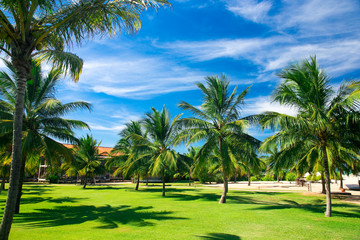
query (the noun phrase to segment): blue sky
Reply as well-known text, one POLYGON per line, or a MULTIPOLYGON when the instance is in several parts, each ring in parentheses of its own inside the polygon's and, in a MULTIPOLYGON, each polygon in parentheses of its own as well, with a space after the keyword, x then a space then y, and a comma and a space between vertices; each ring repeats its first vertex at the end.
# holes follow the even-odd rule
MULTIPOLYGON (((71 50, 85 60, 83 72, 77 84, 65 79, 58 93, 58 97, 65 102, 83 100, 93 104, 93 111, 89 113, 85 111, 75 113, 69 116, 87 122, 91 127, 91 133, 97 139, 102 141, 101 145, 111 147, 115 145, 118 139, 118 134, 128 121, 140 119, 153 107, 159 109, 165 104, 173 116, 182 112, 176 106, 182 99, 196 106, 201 104, 201 95, 193 82, 203 81, 205 76, 225 73, 234 85, 238 85, 240 91, 252 85, 243 110, 243 116, 272 110, 294 114, 295 109, 287 109, 271 102, 270 95, 280 80, 274 75, 291 62, 298 61, 312 55, 316 54, 321 67, 333 78, 334 87, 338 86, 341 80, 359 78, 360 72, 360 2, 356 0, 300 0, 267 1, 247 0, 172 0, 172 8, 165 8, 143 12, 142 17, 142 28, 137 35, 127 35, 123 33, 112 39, 98 39, 89 41, 80 47, 71 50)), ((263 139, 271 133, 259 131, 255 126, 248 131, 259 139, 263 139)), ((88 132, 82 131, 77 133, 80 137, 88 132)))

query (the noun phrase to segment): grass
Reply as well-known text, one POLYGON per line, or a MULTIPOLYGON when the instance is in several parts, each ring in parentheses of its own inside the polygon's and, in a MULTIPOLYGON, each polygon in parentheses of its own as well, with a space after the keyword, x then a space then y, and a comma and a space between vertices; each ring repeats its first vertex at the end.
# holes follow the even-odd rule
MULTIPOLYGON (((26 184, 24 190, 21 213, 14 218, 14 222, 9 239, 35 239, 39 240, 58 239, 75 240, 110 239, 227 239, 231 240, 258 239, 359 239, 360 233, 360 206, 333 200, 333 218, 325 218, 323 213, 325 209, 325 196, 305 196, 298 193, 281 192, 241 191, 230 190, 228 197, 228 203, 221 205, 217 203, 221 194, 221 190, 193 187, 186 187, 186 183, 182 185, 173 185, 167 188, 167 194, 165 198, 161 197, 161 185, 145 188, 137 192, 133 190, 133 185, 107 186, 90 186, 86 189, 72 185, 48 185, 26 184)), ((4 206, 5 194, 0 195, 1 206, 4 206)))

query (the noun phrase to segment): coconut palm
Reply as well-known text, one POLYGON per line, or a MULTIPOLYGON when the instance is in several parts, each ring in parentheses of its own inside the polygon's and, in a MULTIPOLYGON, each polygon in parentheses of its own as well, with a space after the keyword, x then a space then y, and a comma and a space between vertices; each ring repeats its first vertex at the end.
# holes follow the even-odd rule
MULTIPOLYGON (((41 66, 32 61, 32 81, 26 84, 23 121, 22 148, 22 155, 20 167, 20 180, 17 198, 13 199, 16 204, 15 214, 19 212, 20 201, 22 189, 22 181, 24 177, 26 162, 34 161, 37 166, 39 156, 44 156, 48 162, 55 166, 60 166, 60 159, 71 159, 71 152, 57 140, 75 143, 77 140, 74 136, 73 130, 77 128, 88 128, 87 124, 81 121, 66 119, 62 118, 63 115, 78 109, 90 109, 90 104, 83 102, 72 102, 64 104, 55 98, 55 89, 60 80, 62 73, 60 69, 53 69, 45 76, 42 75, 41 66)), ((13 115, 15 110, 17 82, 16 83, 17 75, 13 65, 9 61, 4 61, 9 71, 4 71, 0 72, 0 102, 2 106, 0 110, 0 136, 9 140, 3 141, 11 150, 11 141, 13 129, 13 115)))
POLYGON ((63 169, 66 169, 66 174, 71 175, 77 174, 81 176, 84 181, 82 182, 84 183, 83 188, 85 189, 89 178, 101 173, 104 171, 104 164, 100 156, 99 149, 101 142, 97 143, 96 139, 95 139, 90 135, 86 135, 86 137, 80 137, 78 145, 73 146, 74 157, 71 162, 65 162, 63 165, 63 169))
POLYGON ((147 138, 146 134, 143 129, 141 123, 138 121, 132 121, 126 124, 125 129, 120 132, 121 138, 117 144, 114 148, 113 153, 120 153, 123 155, 114 157, 116 163, 115 163, 118 167, 114 174, 114 175, 118 175, 120 173, 124 174, 124 176, 132 175, 136 177, 137 181, 135 189, 137 191, 139 187, 140 177, 148 174, 150 165, 150 160, 148 154, 142 154, 137 151, 137 142, 136 137, 140 136, 145 139, 147 138))
POLYGON ((154 108, 152 108, 152 112, 148 113, 143 121, 147 134, 146 137, 138 134, 132 134, 132 138, 136 143, 136 150, 137 158, 148 158, 150 162, 150 174, 157 176, 161 175, 162 181, 162 196, 165 196, 165 176, 173 171, 177 168, 178 153, 172 148, 175 137, 177 133, 177 127, 176 123, 182 114, 177 115, 171 122, 171 116, 164 106, 160 112, 154 108))
POLYGON ((183 161, 182 160, 183 164, 188 171, 189 181, 189 186, 191 186, 191 176, 194 166, 195 163, 200 149, 201 148, 197 147, 191 146, 187 151, 185 155, 186 157, 183 161))
POLYGON ((358 124, 358 118, 359 96, 355 93, 357 84, 350 82, 346 82, 342 83, 337 94, 334 95, 334 92, 330 85, 330 80, 323 70, 320 69, 316 61, 316 57, 312 57, 308 60, 305 60, 298 64, 293 64, 281 71, 278 76, 284 80, 276 90, 273 96, 275 101, 281 104, 296 108, 298 112, 296 116, 291 116, 274 112, 266 112, 260 116, 260 122, 263 127, 268 127, 279 132, 265 140, 262 149, 268 149, 274 146, 278 146, 280 158, 279 163, 284 166, 298 165, 305 161, 311 166, 320 165, 324 172, 326 187, 326 209, 325 216, 331 217, 330 171, 331 165, 335 163, 336 156, 342 156, 351 161, 359 161, 359 141, 358 134, 350 129, 351 125, 358 124))
POLYGON ((10 231, 15 205, 13 200, 17 194, 20 173, 21 155, 22 122, 24 99, 26 83, 31 76, 31 65, 30 60, 35 57, 39 60, 49 61, 71 74, 77 80, 82 69, 82 60, 74 54, 66 52, 66 48, 75 44, 79 45, 83 40, 97 36, 114 35, 122 29, 132 33, 140 29, 140 12, 148 7, 156 8, 161 4, 168 4, 167 0, 80 0, 76 1, 70 0, 1 0, 0 4, 1 8, 0 13, 1 18, 0 25, 0 50, 10 57, 18 75, 16 107, 14 117, 14 129, 11 180, 3 219, 0 229, 0 239, 7 239, 10 231))
POLYGON ((218 168, 222 175, 224 186, 223 193, 219 203, 225 203, 228 190, 228 179, 234 172, 239 163, 237 156, 246 154, 249 149, 256 149, 260 142, 243 131, 247 128, 247 120, 240 118, 240 107, 244 102, 244 98, 248 92, 249 87, 244 90, 241 94, 237 95, 237 87, 230 93, 229 81, 224 74, 220 76, 212 76, 206 77, 206 86, 200 82, 196 84, 200 89, 203 95, 203 104, 198 108, 186 102, 182 102, 178 105, 181 109, 189 111, 197 117, 184 118, 179 121, 183 129, 176 139, 177 142, 186 142, 190 144, 201 140, 205 141, 199 152, 199 156, 195 167, 195 171, 199 170, 209 160, 213 160, 219 163, 218 168))

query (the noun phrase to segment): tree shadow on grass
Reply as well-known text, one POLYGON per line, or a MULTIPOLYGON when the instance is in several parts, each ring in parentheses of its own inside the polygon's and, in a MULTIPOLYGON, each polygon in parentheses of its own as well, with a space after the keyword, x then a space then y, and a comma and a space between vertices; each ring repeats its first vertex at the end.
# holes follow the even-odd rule
POLYGON ((219 240, 240 240, 242 239, 238 236, 232 234, 218 233, 209 233, 205 236, 196 236, 202 239, 219 240))
POLYGON ((48 202, 61 204, 64 203, 75 203, 80 201, 81 200, 88 199, 86 198, 65 197, 57 198, 49 197, 27 197, 21 199, 21 204, 34 204, 42 202, 48 202))
MULTIPOLYGON (((185 188, 178 188, 174 187, 176 188, 166 188, 165 191, 167 193, 188 192, 192 192, 196 190, 197 189, 185 188)), ((161 193, 162 191, 162 187, 157 187, 159 188, 139 188, 139 192, 157 192, 161 193)))
MULTIPOLYGON (((252 210, 271 210, 294 209, 301 209, 306 211, 310 211, 314 213, 325 213, 326 207, 324 200, 316 199, 310 202, 303 203, 299 203, 295 201, 291 200, 282 200, 276 203, 272 202, 273 203, 260 203, 264 206, 255 207, 257 208, 252 208, 252 210)), ((332 205, 333 209, 332 212, 332 216, 357 218, 360 218, 360 211, 359 207, 354 205, 343 203, 336 203, 332 205), (342 211, 333 210, 338 207, 341 208, 345 208, 348 210, 342 211)))
POLYGON ((25 194, 32 195, 30 194, 37 195, 38 195, 50 192, 51 191, 53 191, 53 187, 52 186, 42 185, 38 185, 30 184, 32 185, 24 184, 22 191, 23 196, 25 194))
POLYGON ((85 189, 82 188, 82 186, 84 185, 78 185, 81 189, 85 191, 88 190, 94 190, 98 191, 99 189, 99 191, 104 190, 118 190, 129 189, 132 187, 126 186, 122 186, 120 187, 99 185, 87 185, 85 189))
POLYGON ((126 205, 115 207, 109 205, 103 206, 84 205, 80 206, 60 206, 53 209, 36 209, 36 212, 18 214, 14 221, 28 227, 52 227, 70 225, 80 224, 91 221, 99 221, 102 225, 96 228, 105 228, 110 229, 117 228, 119 224, 128 224, 141 227, 154 225, 153 220, 170 220, 187 219, 185 218, 170 216, 174 212, 168 211, 152 211, 152 206, 144 207, 133 207, 126 205))

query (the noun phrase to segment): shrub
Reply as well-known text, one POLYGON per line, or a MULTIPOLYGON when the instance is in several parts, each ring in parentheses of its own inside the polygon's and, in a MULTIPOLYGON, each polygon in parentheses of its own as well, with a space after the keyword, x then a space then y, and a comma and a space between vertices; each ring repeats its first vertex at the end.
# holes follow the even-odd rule
POLYGON ((287 173, 286 176, 286 180, 289 181, 295 181, 296 177, 296 174, 294 173, 287 173))
POLYGON ((270 175, 269 174, 265 175, 265 176, 261 178, 261 181, 274 181, 274 178, 270 175))
POLYGON ((47 181, 48 179, 50 183, 57 183, 60 178, 57 174, 49 174, 47 178, 47 181))
POLYGON ((250 179, 252 181, 258 181, 259 179, 255 176, 251 176, 250 179))

